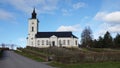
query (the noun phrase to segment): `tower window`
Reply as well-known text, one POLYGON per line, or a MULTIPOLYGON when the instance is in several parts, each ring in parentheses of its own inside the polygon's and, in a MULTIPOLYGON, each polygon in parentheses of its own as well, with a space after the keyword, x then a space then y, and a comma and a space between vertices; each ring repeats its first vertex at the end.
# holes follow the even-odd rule
POLYGON ((32 31, 34 31, 34 27, 32 27, 32 31))

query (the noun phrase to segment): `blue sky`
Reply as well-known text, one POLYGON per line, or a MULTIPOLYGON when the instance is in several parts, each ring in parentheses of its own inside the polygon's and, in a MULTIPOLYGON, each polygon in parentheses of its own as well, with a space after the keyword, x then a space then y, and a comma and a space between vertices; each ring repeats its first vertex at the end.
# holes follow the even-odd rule
POLYGON ((39 25, 39 32, 42 31, 73 31, 73 35, 74 33, 80 40, 81 33, 84 28, 88 26, 92 29, 93 34, 93 38, 98 38, 98 36, 102 36, 106 31, 109 31, 114 37, 114 34, 119 33, 120 33, 120 6, 120 0, 0 0, 0 43, 13 44, 15 44, 19 46, 26 46, 26 39, 28 32, 28 19, 31 18, 31 14, 32 12, 34 7, 36 8, 37 16, 40 22, 39 25))

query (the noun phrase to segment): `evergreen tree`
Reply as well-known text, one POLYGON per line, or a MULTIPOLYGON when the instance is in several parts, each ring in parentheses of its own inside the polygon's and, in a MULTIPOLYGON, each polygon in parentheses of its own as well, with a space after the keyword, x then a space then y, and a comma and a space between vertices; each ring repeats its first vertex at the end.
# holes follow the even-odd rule
POLYGON ((98 41, 95 39, 94 41, 93 39, 93 43, 92 47, 94 48, 98 48, 97 45, 98 45, 98 41))
POLYGON ((104 46, 103 44, 103 48, 108 48, 113 47, 113 41, 111 36, 109 32, 107 31, 105 35, 104 34, 103 42, 104 46))
POLYGON ((120 49, 120 34, 117 34, 115 38, 114 39, 114 47, 118 47, 117 48, 119 47, 120 49))
POLYGON ((81 35, 81 43, 82 47, 91 47, 92 45, 92 32, 90 28, 91 27, 86 27, 83 31, 81 35))
POLYGON ((104 41, 102 37, 100 35, 98 40, 97 47, 100 48, 104 48, 104 41))

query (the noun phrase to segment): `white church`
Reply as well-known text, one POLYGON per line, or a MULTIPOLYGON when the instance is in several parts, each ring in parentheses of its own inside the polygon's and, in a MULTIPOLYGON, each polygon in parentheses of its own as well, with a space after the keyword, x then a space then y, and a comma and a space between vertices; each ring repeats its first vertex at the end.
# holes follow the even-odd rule
POLYGON ((32 13, 32 17, 29 19, 28 26, 28 33, 27 42, 27 46, 37 47, 41 48, 50 47, 54 46, 52 47, 56 46, 57 47, 78 47, 78 39, 74 34, 73 36, 72 32, 67 31, 69 32, 62 31, 64 32, 38 32, 38 25, 39 21, 36 16, 37 16, 36 11, 35 13, 35 8, 32 13))

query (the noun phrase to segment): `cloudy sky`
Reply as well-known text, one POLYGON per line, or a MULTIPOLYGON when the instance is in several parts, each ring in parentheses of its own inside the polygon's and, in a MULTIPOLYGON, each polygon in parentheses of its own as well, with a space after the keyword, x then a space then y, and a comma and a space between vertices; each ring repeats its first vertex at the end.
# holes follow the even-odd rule
POLYGON ((0 0, 0 43, 4 43, 11 44, 11 43, 16 44, 19 46, 25 46, 26 44, 26 39, 28 32, 28 19, 31 18, 31 14, 33 10, 34 6, 36 8, 37 16, 40 22, 39 25, 39 31, 73 31, 73 35, 74 34, 79 38, 80 38, 82 30, 89 25, 92 30, 95 39, 102 35, 107 31, 109 31, 114 37, 114 34, 119 33, 120 33, 120 0, 0 0))

